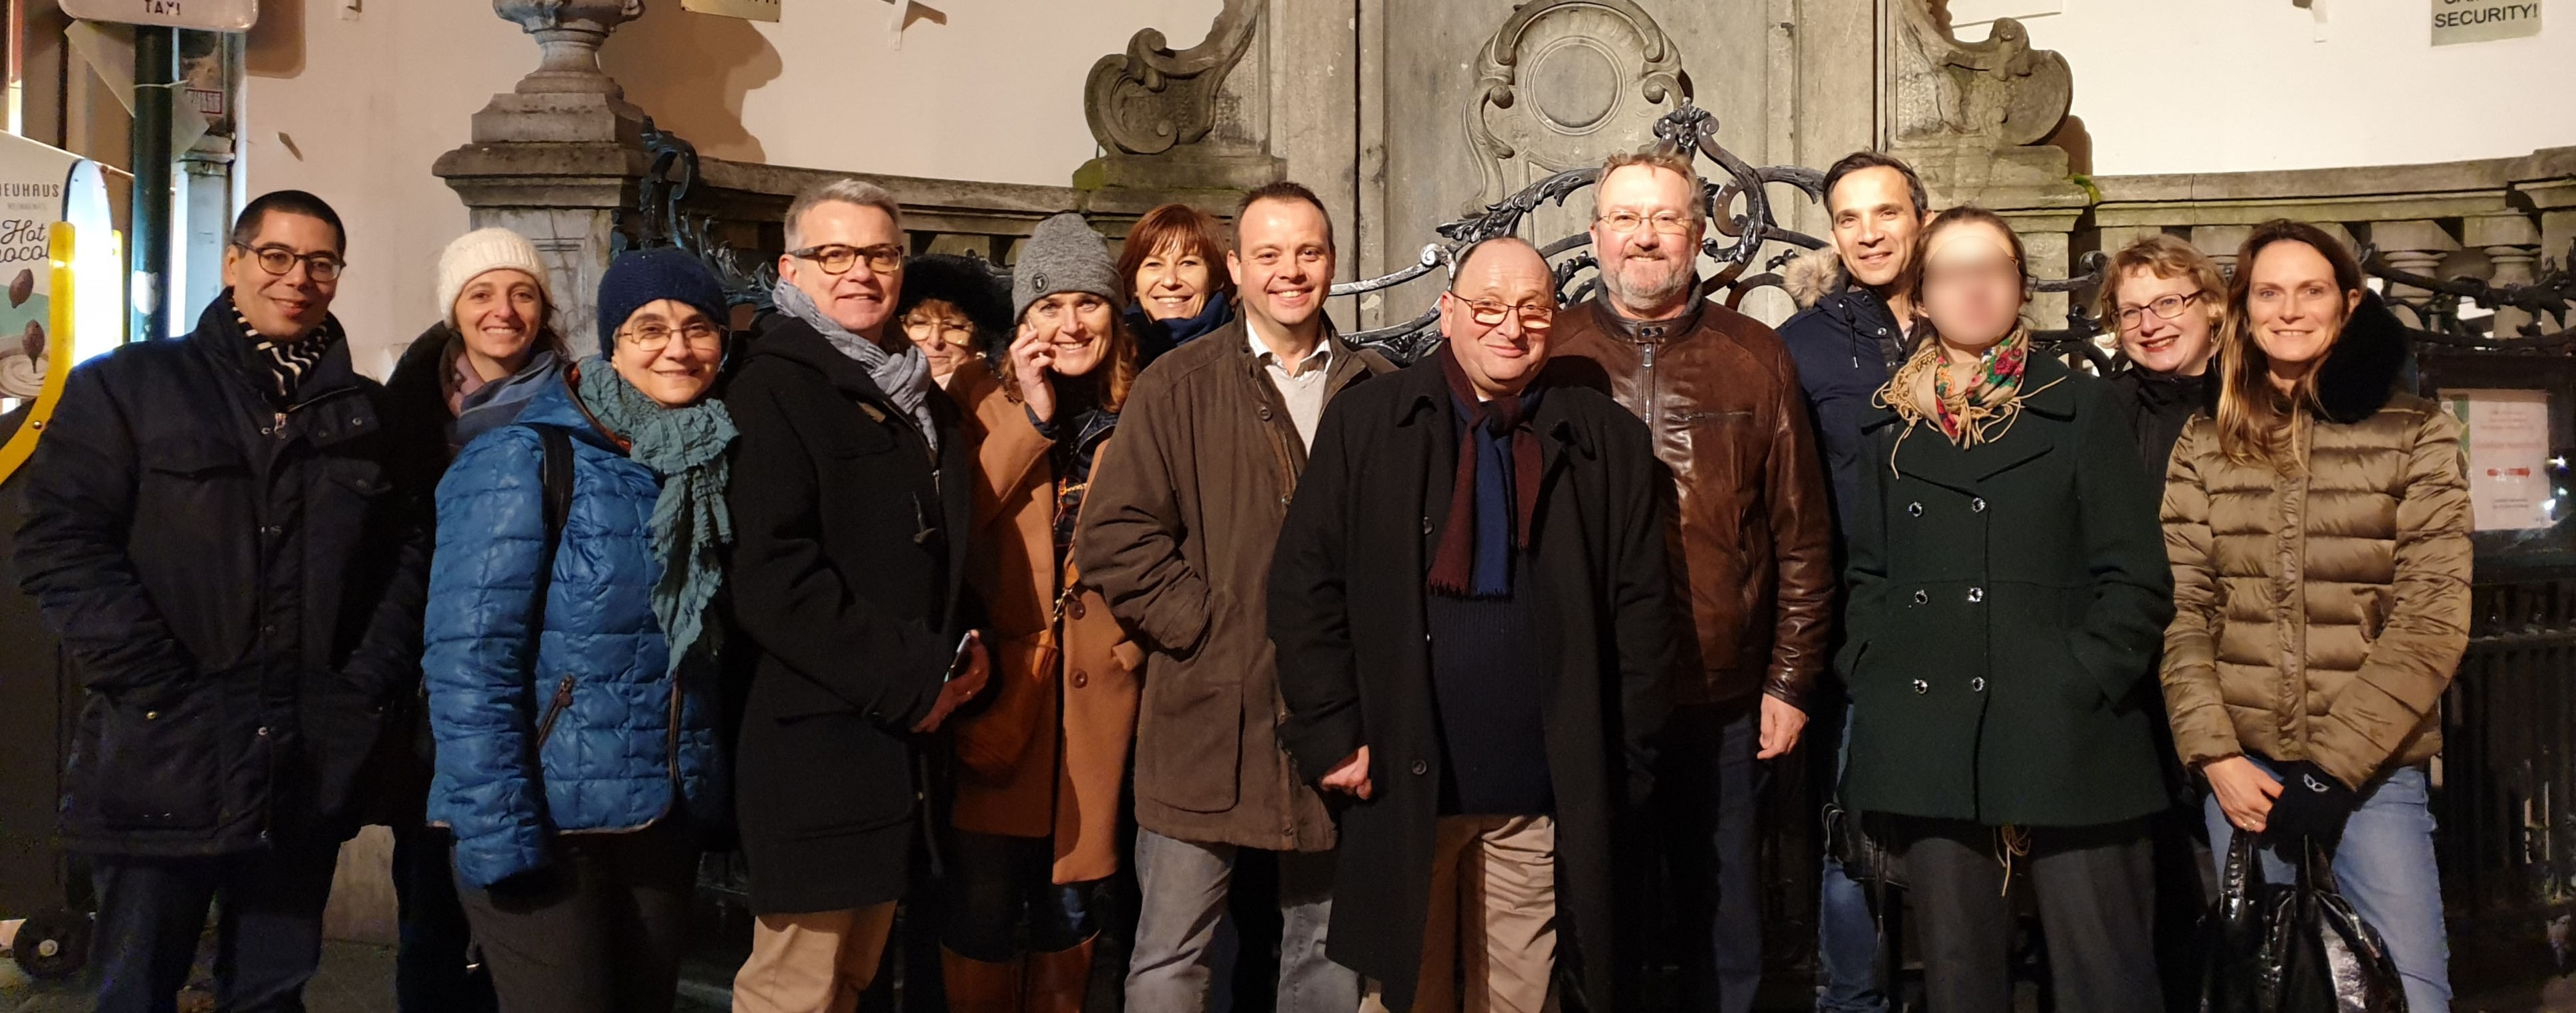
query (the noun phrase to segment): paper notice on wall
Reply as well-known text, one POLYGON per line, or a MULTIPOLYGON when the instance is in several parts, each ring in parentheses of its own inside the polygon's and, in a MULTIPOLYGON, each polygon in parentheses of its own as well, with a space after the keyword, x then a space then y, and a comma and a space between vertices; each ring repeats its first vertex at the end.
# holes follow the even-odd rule
POLYGON ((684 10, 756 21, 779 22, 783 0, 682 0, 681 5, 684 10))
POLYGON ((2542 29, 2541 14, 2542 0, 2430 0, 2430 42, 2435 46, 2489 41, 2539 35, 2542 29))
POLYGON ((2442 399, 2466 426, 2466 466, 2475 531, 2516 530, 2552 526, 2554 503, 2547 464, 2549 431, 2549 395, 2546 391, 2509 389, 2443 390, 2442 399))

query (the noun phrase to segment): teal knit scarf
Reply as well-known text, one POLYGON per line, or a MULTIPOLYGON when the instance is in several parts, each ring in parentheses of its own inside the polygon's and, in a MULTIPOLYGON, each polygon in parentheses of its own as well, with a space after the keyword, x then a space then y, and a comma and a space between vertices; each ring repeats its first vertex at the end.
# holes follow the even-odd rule
POLYGON ((663 479, 651 524, 653 546, 664 567, 651 592, 652 606, 669 644, 668 672, 674 672, 707 628, 706 613, 722 582, 721 550, 733 537, 725 496, 729 472, 725 450, 738 433, 724 405, 711 399, 680 408, 665 408, 628 384, 605 358, 580 364, 575 393, 594 418, 630 445, 629 458, 650 469, 663 479))

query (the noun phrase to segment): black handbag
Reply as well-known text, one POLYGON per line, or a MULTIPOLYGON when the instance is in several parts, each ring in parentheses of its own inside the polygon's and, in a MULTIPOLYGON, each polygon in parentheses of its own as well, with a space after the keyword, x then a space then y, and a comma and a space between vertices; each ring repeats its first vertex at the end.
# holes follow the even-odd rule
POLYGON ((2402 982, 2379 934, 2358 915, 2341 893, 2325 858, 2312 845, 2303 848, 2294 884, 2265 884, 2255 853, 2255 834, 2233 834, 2219 896, 2204 922, 2204 1009, 2209 1013, 2406 1013, 2402 982))

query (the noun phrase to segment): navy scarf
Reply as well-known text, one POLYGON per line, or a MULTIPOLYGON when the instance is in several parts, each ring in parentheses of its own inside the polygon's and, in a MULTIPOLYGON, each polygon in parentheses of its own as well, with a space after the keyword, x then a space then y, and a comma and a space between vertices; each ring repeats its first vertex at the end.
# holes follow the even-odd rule
POLYGON ((1504 598, 1511 594, 1511 562, 1515 548, 1525 551, 1530 547, 1541 472, 1538 438, 1531 423, 1543 392, 1535 385, 1518 395, 1481 400, 1445 341, 1438 352, 1460 435, 1451 501, 1428 583, 1429 591, 1453 597, 1504 598))

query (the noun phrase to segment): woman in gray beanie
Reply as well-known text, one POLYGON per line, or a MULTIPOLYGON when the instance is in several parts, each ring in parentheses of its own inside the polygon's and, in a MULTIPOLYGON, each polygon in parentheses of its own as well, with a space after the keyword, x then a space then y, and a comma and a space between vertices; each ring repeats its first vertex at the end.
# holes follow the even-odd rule
POLYGON ((1092 465, 1107 444, 1139 365, 1136 343, 1120 311, 1124 286, 1101 238, 1070 212, 1040 223, 1015 267, 1012 294, 1017 333, 994 366, 997 376, 969 401, 978 434, 979 508, 973 539, 980 548, 969 578, 989 607, 995 670, 984 708, 951 724, 957 760, 943 961, 950 1009, 957 1012, 1080 1009, 1099 927, 1091 902, 1098 883, 1118 871, 1122 781, 1136 714, 1135 664, 1141 659, 1096 591, 1083 588, 1067 553, 1092 465), (1029 927, 1024 953, 1014 929, 1024 918, 1029 927))

